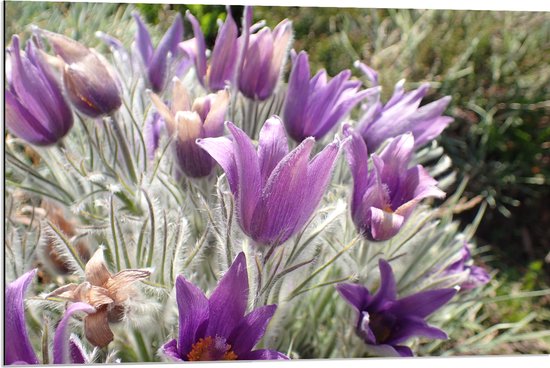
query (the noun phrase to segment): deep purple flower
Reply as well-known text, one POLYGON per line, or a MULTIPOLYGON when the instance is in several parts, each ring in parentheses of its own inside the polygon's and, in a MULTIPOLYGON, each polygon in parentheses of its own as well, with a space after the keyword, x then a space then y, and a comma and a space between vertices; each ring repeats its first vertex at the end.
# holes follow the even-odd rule
POLYGON ((428 197, 442 198, 446 194, 436 187, 437 181, 431 177, 421 165, 408 168, 414 149, 414 139, 412 133, 404 134, 392 139, 379 156, 372 154, 373 166, 369 172, 367 146, 358 133, 347 124, 344 128, 344 136, 351 137, 351 142, 346 148, 347 159, 354 179, 354 185, 351 206, 352 219, 360 232, 370 240, 386 240, 396 235, 421 200, 428 197))
POLYGON ((336 287, 341 296, 357 311, 358 315, 356 326, 356 333, 364 340, 370 352, 382 356, 413 356, 412 349, 402 344, 410 338, 417 336, 439 339, 448 339, 446 333, 438 328, 428 325, 425 318, 444 305, 456 294, 456 290, 452 288, 431 290, 417 293, 397 300, 396 283, 392 269, 387 261, 379 259, 380 285, 375 295, 371 295, 368 289, 361 285, 355 284, 340 284, 336 287))
POLYGON ((289 79, 288 88, 283 115, 283 119, 287 132, 295 141, 300 142, 310 136, 319 139, 325 135, 360 101, 368 95, 376 92, 377 88, 358 92, 361 82, 349 80, 352 73, 348 70, 343 70, 328 83, 326 70, 321 70, 312 79, 311 77, 307 53, 302 50, 293 60, 293 65, 289 79))
POLYGON ((26 53, 21 51, 18 37, 13 35, 12 46, 8 50, 11 61, 11 73, 7 76, 8 88, 5 92, 6 112, 6 128, 19 137, 35 145, 50 145, 57 142, 68 133, 73 124, 73 117, 72 112, 64 97, 60 86, 49 67, 42 54, 37 50, 31 42, 27 43, 26 53))
MULTIPOLYGON (((358 130, 365 140, 371 152, 376 151, 385 140, 412 131, 416 148, 420 147, 437 137, 453 120, 450 116, 441 116, 451 100, 449 95, 423 106, 419 107, 422 100, 428 92, 429 84, 425 83, 415 90, 405 93, 403 86, 404 79, 396 84, 394 92, 389 101, 384 106, 380 100, 380 94, 376 95, 372 100, 365 113, 359 122, 358 130)), ((365 72, 373 84, 378 84, 377 73, 365 65, 358 64, 360 68, 365 72)))
POLYGON ((174 79, 173 102, 170 110, 157 95, 151 94, 152 100, 157 109, 164 119, 169 135, 175 135, 175 149, 177 161, 180 169, 187 176, 195 178, 209 175, 214 167, 215 162, 208 154, 197 145, 196 139, 208 137, 220 137, 223 133, 223 124, 229 101, 229 93, 225 90, 196 99, 192 105, 186 90, 181 81, 174 79))
POLYGON ((169 65, 169 53, 174 57, 178 51, 178 45, 183 39, 183 22, 180 14, 178 13, 172 24, 159 43, 156 49, 154 49, 149 33, 143 21, 137 12, 132 12, 137 25, 136 42, 138 50, 140 54, 147 73, 147 78, 152 90, 158 93, 164 89, 166 82, 169 65))
POLYGON ((490 281, 490 277, 484 268, 470 264, 471 258, 471 253, 466 243, 460 250, 460 258, 445 269, 443 273, 445 275, 464 274, 464 280, 460 285, 461 290, 470 290, 486 284, 490 281))
MULTIPOLYGON (((238 78, 238 85, 239 89, 243 95, 251 99, 263 101, 270 97, 274 92, 278 82, 281 76, 283 67, 286 60, 292 37, 292 25, 290 21, 285 19, 276 26, 273 31, 266 27, 253 34, 246 33, 244 41, 246 46, 242 56, 242 63, 238 78)), ((251 12, 247 17, 251 18, 251 12)))
POLYGON ((196 18, 188 11, 186 15, 192 25, 195 36, 193 40, 196 52, 195 57, 195 65, 197 72, 197 76, 201 84, 208 90, 214 92, 224 89, 228 83, 234 82, 236 69, 238 64, 239 50, 238 31, 237 26, 231 15, 231 12, 228 10, 226 19, 221 26, 217 35, 210 59, 209 65, 207 66, 206 47, 204 35, 196 18))
POLYGON ((221 280, 209 298, 198 288, 180 275, 176 280, 176 296, 179 313, 179 331, 178 340, 174 339, 164 344, 161 350, 168 357, 177 361, 247 360, 265 360, 288 359, 285 355, 277 351, 264 349, 252 350, 264 334, 268 325, 276 310, 276 305, 269 305, 260 307, 245 315, 247 309, 249 288, 247 268, 245 255, 241 252, 221 280))
POLYGON ((225 137, 203 139, 197 142, 203 148, 218 162, 225 172, 232 192, 235 198, 238 220, 243 231, 256 242, 267 245, 281 244, 302 229, 318 205, 330 180, 333 167, 340 150, 341 142, 337 140, 327 146, 310 161, 309 157, 315 142, 314 138, 310 137, 289 153, 287 140, 282 123, 278 117, 274 116, 265 123, 260 133, 257 151, 248 136, 240 129, 228 121, 227 126, 233 137, 233 141, 225 137))
MULTIPOLYGON (((27 289, 36 274, 37 268, 26 273, 10 284, 6 287, 5 296, 5 330, 7 338, 4 347, 5 354, 4 363, 8 365, 15 364, 39 364, 38 359, 30 341, 26 328, 24 306, 24 296, 27 289)), ((79 312, 92 313, 96 310, 91 306, 85 303, 74 303, 69 306, 58 325, 54 336, 53 345, 53 364, 71 364, 85 363, 87 360, 78 340, 68 336, 68 326, 69 320, 73 314, 79 312)))
POLYGON ((72 103, 80 112, 94 118, 104 115, 108 115, 119 109, 122 103, 120 95, 120 82, 112 67, 102 55, 70 38, 65 36, 44 30, 37 30, 40 34, 44 35, 52 46, 55 52, 64 61, 63 76, 64 83, 68 96, 72 103))

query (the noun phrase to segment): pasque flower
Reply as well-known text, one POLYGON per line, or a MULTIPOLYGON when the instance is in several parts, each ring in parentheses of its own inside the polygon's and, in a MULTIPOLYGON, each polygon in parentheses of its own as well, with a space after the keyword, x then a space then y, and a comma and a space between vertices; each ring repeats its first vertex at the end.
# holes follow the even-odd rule
MULTIPOLYGON (((28 335, 26 327, 24 307, 24 296, 26 291, 36 274, 37 268, 26 273, 13 282, 7 285, 5 293, 5 335, 4 350, 5 354, 4 363, 8 365, 15 364, 39 364, 37 356, 33 348, 28 335)), ((74 303, 69 306, 56 329, 53 342, 53 364, 73 364, 86 363, 86 353, 81 349, 81 345, 77 338, 68 336, 68 324, 71 317, 78 312, 92 313, 96 310, 91 306, 84 303, 74 303)))
POLYGON ((309 157, 315 142, 314 138, 308 138, 292 151, 288 153, 288 144, 282 123, 278 117, 274 116, 265 123, 260 133, 257 152, 248 136, 240 129, 228 121, 227 126, 233 137, 233 142, 226 137, 201 139, 197 143, 203 148, 218 162, 225 172, 232 192, 235 198, 238 220, 243 231, 256 242, 266 245, 281 244, 302 229, 319 203, 329 182, 334 164, 340 150, 341 142, 337 140, 327 146, 310 161, 309 157))
POLYGON ((351 74, 349 70, 342 71, 328 82, 326 70, 321 70, 311 79, 307 52, 301 51, 293 60, 293 66, 289 77, 288 88, 283 115, 283 120, 288 134, 296 141, 300 142, 311 135, 318 140, 325 135, 360 101, 370 94, 376 93, 378 88, 360 91, 361 81, 350 81, 351 74))
POLYGON ((272 32, 269 28, 264 27, 256 33, 250 34, 246 33, 244 37, 249 37, 243 40, 246 47, 243 51, 241 68, 239 72, 238 81, 238 85, 239 89, 243 95, 251 99, 263 101, 270 97, 274 92, 278 82, 281 76, 283 67, 287 57, 292 37, 292 26, 290 21, 285 19, 276 26, 272 32))
POLYGON ((262 337, 276 309, 276 305, 269 305, 260 307, 245 315, 248 302, 248 292, 249 288, 247 267, 244 253, 240 252, 209 298, 198 288, 187 280, 181 275, 176 278, 176 296, 179 314, 179 329, 178 340, 174 339, 164 344, 161 350, 170 359, 178 361, 246 360, 264 360, 289 359, 278 351, 264 349, 252 350, 262 337))
POLYGON ((220 137, 223 133, 223 124, 229 102, 229 93, 225 90, 195 99, 192 105, 186 90, 181 81, 174 77, 173 98, 171 109, 170 110, 157 95, 151 94, 152 101, 165 121, 168 133, 175 136, 175 150, 177 161, 182 172, 186 175, 193 178, 206 176, 210 174, 215 164, 214 160, 196 144, 195 139, 209 137, 220 137))
POLYGON ((132 285, 135 281, 144 280, 150 276, 150 271, 146 270, 129 269, 123 270, 113 275, 107 269, 103 255, 103 249, 99 248, 85 266, 85 277, 86 281, 78 285, 73 283, 60 287, 48 295, 67 299, 73 302, 84 302, 94 307, 96 312, 88 314, 84 320, 85 335, 88 341, 95 346, 103 347, 113 340, 113 334, 109 326, 109 322, 120 322, 128 310, 127 301, 134 296, 137 291, 132 285))
POLYGON ((150 35, 143 21, 137 12, 134 12, 133 15, 137 25, 136 41, 137 47, 145 67, 149 84, 152 90, 158 93, 162 91, 165 87, 170 60, 169 53, 173 57, 178 53, 178 45, 183 39, 183 22, 180 14, 178 13, 172 24, 159 43, 155 50, 153 46, 150 35))
POLYGON ((8 50, 11 62, 11 73, 7 76, 8 88, 5 92, 6 112, 6 127, 11 132, 30 143, 37 145, 50 145, 57 142, 68 133, 73 124, 73 117, 72 112, 62 93, 61 87, 49 67, 43 56, 31 42, 27 43, 26 52, 20 51, 19 37, 13 36, 12 45, 8 50))
POLYGON ((447 267, 443 272, 444 275, 448 275, 463 274, 463 280, 460 285, 460 290, 470 290, 486 284, 490 281, 490 276, 484 268, 471 264, 471 253, 467 244, 464 244, 459 254, 459 259, 447 267))
POLYGON ((436 186, 437 181, 431 177, 421 165, 408 168, 414 149, 414 136, 410 133, 404 134, 392 139, 379 156, 373 153, 372 157, 373 167, 369 172, 367 147, 359 134, 348 125, 344 125, 344 136, 351 137, 351 142, 346 148, 347 159, 352 173, 354 184, 351 205, 352 218, 359 231, 370 240, 386 240, 396 235, 417 205, 422 199, 430 197, 442 198, 446 194, 436 186))
POLYGON ((52 46, 55 52, 64 61, 63 74, 64 84, 69 98, 74 106, 82 113, 91 117, 97 117, 111 114, 121 106, 121 102, 119 81, 113 69, 102 55, 65 36, 44 30, 37 30, 40 34, 44 35, 52 46))
MULTIPOLYGON (((408 92, 404 90, 404 79, 396 84, 394 92, 389 101, 384 105, 380 100, 380 93, 374 95, 364 115, 359 121, 358 130, 365 140, 370 151, 375 152, 385 140, 412 131, 416 148, 420 147, 437 137, 453 120, 450 116, 441 116, 451 100, 449 95, 423 106, 419 107, 422 100, 426 95, 429 89, 429 83, 422 84, 418 89, 408 92)), ((366 73, 373 84, 378 84, 377 74, 371 69, 364 65, 359 64, 362 70, 366 73)))
POLYGON ((192 25, 195 38, 185 42, 194 42, 196 51, 195 58, 195 65, 199 82, 207 89, 214 92, 224 89, 228 83, 234 82, 236 69, 238 64, 239 51, 238 28, 228 9, 226 21, 220 27, 210 58, 209 63, 207 63, 206 46, 204 35, 196 18, 188 11, 186 15, 192 25))
POLYGON ((396 284, 392 268, 385 260, 379 259, 380 277, 380 286, 373 296, 368 289, 358 284, 340 284, 336 286, 338 292, 357 312, 356 333, 364 340, 371 353, 382 356, 413 356, 412 350, 403 344, 410 338, 417 336, 439 339, 444 339, 448 338, 445 332, 435 327, 428 325, 425 318, 447 303, 457 293, 454 288, 430 290, 417 293, 397 300, 396 284))

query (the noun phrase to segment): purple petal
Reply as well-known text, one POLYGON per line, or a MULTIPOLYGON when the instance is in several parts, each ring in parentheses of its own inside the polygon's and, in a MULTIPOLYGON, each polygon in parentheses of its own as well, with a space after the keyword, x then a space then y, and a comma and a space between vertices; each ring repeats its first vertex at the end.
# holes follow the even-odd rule
POLYGON ((140 16, 138 12, 133 12, 132 14, 136 22, 137 28, 135 40, 144 64, 149 65, 153 52, 153 47, 150 36, 148 30, 140 16))
POLYGON ((182 41, 183 35, 183 25, 180 13, 178 13, 173 23, 161 40, 153 54, 148 65, 148 77, 152 87, 153 91, 158 92, 162 91, 165 85, 167 69, 167 60, 168 52, 172 52, 172 57, 176 53, 178 44, 182 41))
POLYGON ((345 146, 346 157, 352 173, 353 181, 353 192, 351 204, 351 209, 353 217, 356 218, 355 214, 358 212, 364 195, 367 189, 368 177, 368 154, 367 147, 363 139, 357 132, 353 130, 349 124, 346 124, 343 129, 343 133, 344 137, 351 137, 350 143, 345 146))
POLYGON ((263 90, 268 90, 265 86, 268 82, 270 70, 270 63, 273 57, 273 39, 271 33, 268 28, 263 28, 259 33, 250 36, 248 48, 244 56, 244 60, 242 70, 239 79, 239 90, 247 97, 251 99, 258 99, 262 100, 266 98, 259 97, 263 90))
POLYGON ((406 218, 396 213, 388 212, 382 209, 371 207, 369 211, 370 212, 368 216, 370 219, 370 233, 373 239, 379 241, 387 240, 391 238, 397 234, 401 228, 406 218))
POLYGON ((393 346, 393 347, 401 357, 413 357, 414 355, 413 351, 407 346, 401 346, 397 345, 399 346, 393 346))
MULTIPOLYGON (((378 345, 374 344, 366 344, 366 348, 369 353, 376 356, 383 357, 392 357, 409 356, 407 355, 402 355, 399 348, 404 348, 397 346, 393 346, 386 344, 382 344, 378 345)), ((412 355, 412 350, 411 353, 412 355)))
POLYGON ((375 86, 379 85, 378 77, 378 73, 373 69, 362 62, 356 61, 354 64, 354 66, 360 69, 367 77, 373 86, 375 86))
POLYGON ((199 81, 204 87, 205 84, 204 79, 206 75, 207 70, 206 53, 206 45, 204 35, 196 18, 188 11, 186 13, 186 17, 191 23, 197 45, 197 49, 195 65, 196 70, 199 81))
POLYGON ((380 158, 383 162, 383 169, 380 170, 381 179, 388 187, 389 193, 395 193, 399 183, 396 179, 400 177, 407 169, 414 152, 414 136, 410 133, 406 133, 392 139, 380 154, 380 158))
POLYGON ((371 300, 371 296, 368 289, 361 285, 357 284, 346 283, 344 284, 337 284, 336 288, 339 294, 350 304, 359 312, 366 310, 371 300))
POLYGON ((259 134, 258 155, 262 179, 262 183, 266 183, 268 178, 273 170, 288 152, 288 144, 286 135, 281 121, 276 115, 266 121, 259 134))
POLYGON ((219 282, 209 300, 210 319, 207 330, 207 336, 213 336, 228 337, 231 332, 239 323, 242 320, 247 307, 248 299, 248 275, 245 255, 242 251, 237 256, 230 268, 219 282))
POLYGON ((300 142, 304 139, 304 128, 305 110, 307 106, 306 96, 308 96, 309 86, 310 71, 307 52, 301 51, 293 62, 293 66, 289 78, 287 95, 285 101, 285 105, 283 114, 285 126, 288 133, 295 141, 300 142))
POLYGON ((71 336, 69 339, 70 356, 71 358, 70 364, 84 364, 88 362, 85 352, 79 339, 75 336, 71 336))
POLYGON ((391 302, 395 301, 397 296, 395 279, 392 268, 388 262, 383 259, 379 259, 380 281, 380 286, 373 298, 370 307, 369 305, 369 310, 376 311, 383 307, 385 303, 389 301, 391 302))
POLYGON ((183 361, 182 357, 181 357, 177 346, 178 344, 176 339, 173 339, 163 345, 160 350, 164 355, 174 361, 183 361))
POLYGON ((396 208, 395 212, 400 215, 406 218, 411 214, 415 207, 422 199, 430 197, 439 198, 445 198, 445 193, 436 186, 437 181, 431 177, 427 171, 422 166, 418 165, 417 166, 408 170, 404 179, 400 184, 399 188, 395 191, 392 201, 392 208, 396 208))
POLYGON ((487 271, 481 267, 477 266, 468 267, 470 272, 465 282, 460 285, 461 289, 466 290, 470 290, 486 284, 490 281, 491 278, 487 271))
POLYGON ((434 339, 449 339, 446 333, 440 329, 429 325, 427 323, 423 318, 414 317, 410 317, 399 322, 399 329, 395 329, 387 343, 393 345, 395 345, 404 342, 412 337, 424 337, 434 339))
POLYGON ((97 310, 86 303, 77 302, 70 305, 65 312, 63 317, 59 323, 56 330, 53 342, 53 364, 71 364, 71 354, 72 350, 70 346, 69 336, 69 332, 67 329, 69 321, 73 314, 78 312, 93 313, 97 310))
POLYGON ((4 363, 10 365, 19 362, 24 362, 28 364, 39 364, 38 360, 34 351, 27 332, 25 320, 24 303, 24 296, 27 289, 37 272, 37 268, 26 273, 8 285, 5 290, 5 308, 4 312, 5 320, 4 331, 7 338, 4 342, 4 352, 5 354, 4 363))
POLYGON ((288 360, 289 358, 285 355, 277 351, 264 349, 260 349, 246 353, 238 357, 239 360, 288 360))
MULTIPOLYGON (((266 75, 267 79, 258 92, 258 96, 260 100, 264 100, 272 95, 281 76, 283 67, 287 57, 288 51, 292 36, 292 29, 291 22, 287 19, 283 19, 274 29, 272 34, 273 40, 273 48, 271 60, 266 59, 265 63, 269 65, 267 74, 266 75)), ((263 71, 267 71, 265 67, 263 71)))
POLYGON ((451 100, 451 96, 447 96, 419 108, 409 119, 409 126, 415 137, 415 147, 420 147, 440 135, 441 132, 450 124, 455 120, 453 118, 445 116, 441 116, 451 100))
POLYGON ((232 350, 237 354, 238 358, 243 354, 250 352, 263 336, 269 323, 275 312, 277 307, 276 305, 267 305, 256 309, 244 317, 234 330, 231 333, 227 341, 232 346, 232 350))
POLYGON ((394 304, 392 305, 391 310, 395 315, 418 317, 422 318, 426 317, 441 307, 454 297, 457 291, 453 288, 430 290, 414 294, 399 300, 394 304))
POLYGON ((228 11, 226 20, 220 29, 215 42, 211 57, 210 67, 208 81, 208 86, 210 90, 215 91, 223 89, 228 81, 233 83, 234 79, 235 69, 237 65, 238 51, 238 45, 237 38, 238 32, 237 25, 228 11))
POLYGON ((239 180, 235 158, 233 142, 225 137, 218 137, 214 138, 197 139, 196 144, 209 153, 212 158, 221 166, 225 173, 232 193, 236 196, 239 190, 239 180))
POLYGON ((177 348, 179 357, 186 357, 193 345, 201 336, 202 330, 207 322, 209 315, 209 303, 203 292, 193 284, 187 281, 181 274, 176 280, 176 293, 179 315, 179 332, 177 348))

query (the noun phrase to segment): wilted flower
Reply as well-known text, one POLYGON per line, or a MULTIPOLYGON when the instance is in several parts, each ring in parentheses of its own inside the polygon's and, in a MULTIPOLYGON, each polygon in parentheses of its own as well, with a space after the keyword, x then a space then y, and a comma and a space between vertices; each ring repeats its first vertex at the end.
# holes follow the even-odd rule
POLYGON ((351 136, 351 142, 346 148, 347 159, 353 176, 354 184, 351 206, 352 219, 360 232, 370 240, 386 240, 396 235, 421 200, 428 197, 442 198, 446 194, 436 187, 437 181, 431 177, 421 165, 408 168, 414 149, 414 139, 412 133, 404 134, 392 139, 379 156, 372 154, 373 166, 369 173, 367 147, 361 137, 347 124, 344 128, 344 136, 351 136))
POLYGON ((164 89, 166 82, 169 65, 169 53, 173 57, 178 53, 178 45, 183 39, 183 22, 180 14, 178 13, 172 24, 159 43, 156 49, 153 48, 152 42, 148 31, 143 21, 137 12, 134 12, 133 15, 137 24, 136 43, 147 73, 147 77, 152 90, 158 93, 164 89))
POLYGON ((161 350, 168 357, 177 361, 247 360, 264 360, 289 359, 278 351, 264 349, 252 350, 262 337, 276 309, 276 305, 269 305, 260 307, 245 315, 247 309, 249 288, 247 267, 244 253, 240 252, 208 300, 201 290, 180 275, 176 280, 176 296, 179 313, 179 331, 178 340, 174 339, 164 344, 161 350))
POLYGON ((341 296, 357 311, 358 315, 356 326, 356 333, 364 340, 370 352, 382 356, 413 356, 412 349, 402 344, 411 337, 420 336, 437 339, 448 339, 446 333, 438 328, 428 325, 425 318, 444 305, 456 294, 456 290, 452 288, 431 290, 417 293, 397 300, 396 285, 392 269, 387 261, 379 259, 380 277, 380 286, 375 295, 371 295, 368 289, 361 285, 355 284, 340 284, 336 287, 341 296))
POLYGON ((195 139, 209 137, 220 137, 223 133, 223 124, 229 101, 229 93, 225 90, 199 98, 195 99, 192 106, 186 90, 181 81, 174 78, 173 99, 170 110, 157 95, 151 93, 151 98, 157 109, 164 119, 169 135, 175 135, 175 149, 177 161, 182 172, 189 177, 202 177, 210 174, 215 164, 214 160, 196 144, 195 139))
POLYGON ((233 142, 226 137, 202 139, 196 143, 203 148, 218 162, 225 172, 236 203, 238 221, 243 231, 255 241, 265 245, 281 244, 302 229, 319 203, 329 182, 334 164, 342 144, 337 140, 327 146, 310 161, 309 156, 316 140, 311 137, 306 139, 299 146, 289 153, 287 140, 282 123, 278 117, 275 116, 266 121, 260 133, 257 152, 249 137, 240 129, 228 121, 227 126, 233 137, 233 142))
MULTIPOLYGON (((441 116, 452 98, 447 96, 420 107, 418 107, 430 88, 428 83, 421 85, 418 89, 405 93, 403 86, 405 81, 401 80, 396 85, 393 95, 385 105, 381 104, 379 92, 375 97, 359 122, 358 130, 365 140, 370 151, 375 152, 385 140, 412 131, 416 148, 420 147, 435 138, 454 120, 450 116, 441 116)), ((378 83, 376 72, 362 64, 361 69, 366 73, 374 84, 378 83)))
MULTIPOLYGON (((231 13, 228 9, 226 21, 221 25, 210 58, 210 64, 207 67, 206 47, 204 35, 196 18, 189 11, 186 15, 192 25, 195 38, 184 42, 193 42, 196 53, 194 56, 195 60, 195 65, 199 82, 207 89, 214 92, 224 89, 229 82, 233 82, 235 78, 235 74, 238 62, 239 52, 238 31, 237 26, 231 15, 231 13)), ((183 49, 187 49, 187 45, 182 45, 183 49)))
POLYGON ((27 43, 26 53, 21 52, 18 36, 12 36, 12 46, 8 50, 11 61, 11 73, 7 76, 8 88, 5 92, 6 112, 6 127, 17 136, 33 144, 40 145, 50 145, 57 142, 68 133, 73 124, 73 117, 72 112, 64 97, 60 86, 42 55, 31 42, 27 43))
POLYGON ((276 26, 273 31, 265 27, 256 33, 249 35, 246 43, 247 47, 242 56, 242 65, 238 79, 238 85, 239 89, 243 95, 251 99, 263 101, 272 95, 281 76, 283 67, 286 60, 292 37, 292 26, 290 21, 285 19, 276 26))
POLYGON ((52 46, 55 52, 64 61, 63 77, 66 90, 69 97, 74 106, 81 112, 91 117, 97 117, 110 114, 117 110, 121 105, 121 101, 118 78, 112 68, 104 57, 92 49, 88 48, 74 40, 59 34, 43 30, 38 31, 45 36, 52 46))
POLYGON ((109 322, 120 322, 127 311, 127 302, 136 292, 135 288, 130 285, 137 281, 150 277, 150 271, 130 269, 123 270, 113 275, 109 272, 104 261, 103 249, 99 248, 85 266, 85 277, 86 281, 80 284, 68 284, 57 289, 48 295, 67 299, 74 302, 84 302, 94 307, 96 311, 86 316, 84 320, 85 334, 89 342, 96 346, 103 347, 113 340, 113 334, 109 326, 109 322))
POLYGON ((471 253, 467 244, 464 244, 460 252, 460 259, 448 266, 443 272, 444 275, 464 274, 464 281, 461 282, 460 287, 461 290, 470 290, 486 284, 490 281, 490 275, 481 267, 465 263, 470 263, 471 259, 471 253))
POLYGON ((311 79, 307 52, 301 51, 293 60, 293 65, 289 79, 288 88, 283 116, 283 120, 288 134, 296 141, 300 142, 311 135, 318 140, 325 135, 360 101, 370 94, 377 93, 378 87, 358 92, 361 82, 349 80, 351 72, 347 70, 342 71, 328 83, 326 70, 321 70, 311 79))
MULTIPOLYGON (((26 273, 13 282, 7 285, 5 293, 5 332, 6 338, 4 344, 4 350, 5 354, 4 363, 8 365, 15 364, 39 364, 37 356, 30 341, 26 328, 24 305, 24 296, 27 289, 36 274, 37 268, 26 273)), ((67 328, 69 320, 73 314, 79 312, 92 313, 96 310, 89 305, 84 303, 74 303, 69 306, 58 325, 54 336, 53 345, 53 364, 73 364, 86 363, 86 355, 82 350, 79 341, 74 337, 69 337, 67 328)))

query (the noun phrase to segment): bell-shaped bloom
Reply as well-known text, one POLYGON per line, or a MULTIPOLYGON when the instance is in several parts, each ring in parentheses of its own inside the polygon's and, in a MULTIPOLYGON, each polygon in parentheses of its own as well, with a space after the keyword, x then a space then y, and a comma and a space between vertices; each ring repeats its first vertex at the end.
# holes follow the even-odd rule
POLYGON ((484 268, 471 264, 471 253, 467 244, 465 244, 461 249, 459 256, 460 258, 446 268, 443 272, 444 275, 448 275, 463 274, 463 280, 460 284, 460 290, 470 290, 486 284, 490 281, 490 276, 484 268))
POLYGON ((171 57, 176 57, 178 50, 178 45, 183 39, 183 22, 180 14, 178 13, 172 24, 159 43, 156 49, 154 49, 149 32, 143 21, 137 12, 134 12, 133 15, 137 25, 137 31, 135 41, 145 67, 149 84, 152 90, 157 93, 161 92, 165 86, 171 57))
POLYGON ((207 176, 212 172, 215 162, 208 154, 197 145, 195 141, 200 138, 211 137, 220 137, 223 133, 223 124, 229 102, 229 93, 225 90, 199 98, 195 99, 192 106, 186 90, 181 81, 174 77, 173 98, 171 109, 170 110, 157 95, 151 94, 152 101, 165 121, 168 133, 175 136, 175 152, 178 165, 182 172, 189 177, 195 178, 207 176))
POLYGON ((290 21, 285 19, 276 26, 272 32, 269 28, 264 27, 256 33, 250 35, 246 34, 248 38, 245 43, 246 47, 243 51, 241 69, 238 78, 238 88, 243 95, 251 99, 263 101, 270 97, 274 92, 278 82, 281 77, 283 68, 287 57, 292 38, 292 25, 290 21))
POLYGON ((354 108, 357 103, 369 95, 377 92, 378 88, 360 91, 361 81, 350 81, 351 74, 349 70, 342 71, 328 82, 326 70, 321 70, 311 79, 307 52, 301 51, 293 60, 293 66, 290 74, 283 116, 283 120, 288 133, 295 141, 300 142, 310 136, 319 139, 326 135, 338 122, 354 108))
MULTIPOLYGON (((426 95, 429 89, 428 83, 422 85, 417 89, 406 93, 403 86, 406 81, 402 80, 396 84, 394 92, 390 99, 384 106, 381 101, 379 93, 372 98, 363 116, 359 121, 358 130, 363 137, 371 152, 376 151, 385 140, 412 131, 416 148, 420 147, 434 139, 454 120, 450 117, 442 115, 451 100, 451 96, 446 96, 423 106, 419 107, 422 100, 426 95)), ((377 83, 377 74, 371 69, 363 65, 362 69, 373 83, 377 83)))
POLYGON ((50 145, 57 142, 68 133, 73 124, 73 117, 71 109, 64 97, 60 86, 41 53, 37 50, 31 42, 27 43, 26 53, 21 51, 18 36, 13 36, 12 45, 8 50, 10 55, 11 69, 7 76, 8 88, 5 92, 6 126, 9 131, 28 142, 37 145, 50 145))
POLYGON ((288 143, 282 122, 275 115, 265 123, 260 133, 257 151, 250 138, 240 129, 228 121, 227 126, 233 137, 232 141, 226 137, 201 139, 197 143, 203 148, 217 161, 224 170, 236 203, 237 217, 242 230, 257 243, 267 245, 280 245, 303 228, 320 202, 330 180, 335 161, 339 154, 341 142, 337 140, 327 146, 310 161, 309 157, 315 143, 314 138, 308 138, 292 151, 288 153, 288 143))
POLYGON ((189 282, 181 275, 176 278, 176 296, 179 314, 179 331, 178 340, 174 339, 164 344, 161 350, 168 358, 177 361, 250 360, 269 360, 288 359, 285 355, 277 351, 264 349, 253 350, 255 346, 263 336, 270 321, 276 310, 276 305, 269 305, 260 307, 245 315, 248 303, 249 289, 247 268, 245 255, 241 252, 236 258, 209 298, 196 286, 189 282))
POLYGON ((414 139, 411 133, 404 134, 392 139, 379 156, 372 154, 373 167, 369 172, 367 147, 359 134, 348 125, 344 125, 344 136, 351 137, 351 142, 346 148, 347 159, 353 176, 354 184, 351 205, 351 212, 353 221, 362 235, 371 240, 387 240, 397 234, 416 206, 422 199, 430 197, 442 198, 446 194, 436 186, 437 181, 431 177, 421 165, 408 168, 414 149, 414 139))
MULTIPOLYGON (((207 65, 206 46, 204 35, 196 18, 188 11, 186 15, 192 25, 195 38, 184 42, 193 42, 196 52, 194 56, 197 75, 200 83, 208 90, 214 92, 224 89, 230 83, 234 82, 236 69, 237 69, 239 53, 238 28, 228 9, 226 20, 221 26, 217 35, 210 59, 207 65)), ((188 44, 180 45, 184 50, 188 50, 188 44)))
MULTIPOLYGON (((4 348, 5 355, 4 362, 6 365, 17 364, 39 364, 37 356, 33 348, 28 335, 26 327, 24 307, 24 296, 26 291, 36 274, 37 268, 26 273, 13 282, 7 285, 5 293, 5 332, 6 338, 4 348)), ((53 364, 79 364, 87 362, 86 354, 81 347, 80 341, 75 337, 68 337, 68 327, 69 321, 73 314, 79 312, 92 313, 96 310, 91 306, 84 303, 74 303, 69 306, 56 329, 53 342, 53 364)))
POLYGON ((66 91, 73 105, 82 113, 91 117, 97 117, 110 114, 118 110, 122 103, 120 95, 120 82, 113 69, 102 55, 88 48, 74 40, 59 34, 43 30, 38 30, 51 44, 55 52, 64 61, 63 76, 66 91))
POLYGON ((126 302, 135 295, 138 291, 131 285, 137 281, 147 279, 150 275, 150 271, 146 270, 130 269, 123 270, 113 275, 108 271, 104 260, 103 249, 99 248, 85 266, 85 277, 86 281, 80 284, 68 284, 57 289, 48 295, 66 299, 73 302, 83 302, 94 307, 95 311, 84 318, 84 327, 87 340, 92 344, 99 347, 107 346, 114 338, 113 334, 109 326, 109 322, 118 322, 122 320, 126 312, 126 302))
POLYGON ((456 289, 452 288, 429 290, 410 295, 397 300, 396 284, 392 268, 385 260, 379 259, 380 286, 373 296, 364 285, 345 283, 336 286, 338 293, 357 311, 357 321, 355 327, 357 335, 363 339, 371 353, 381 356, 400 356, 409 357, 414 355, 411 349, 403 344, 410 338, 418 336, 436 339, 448 339, 447 334, 440 329, 430 325, 424 320, 430 315, 449 301, 456 293, 456 289))

